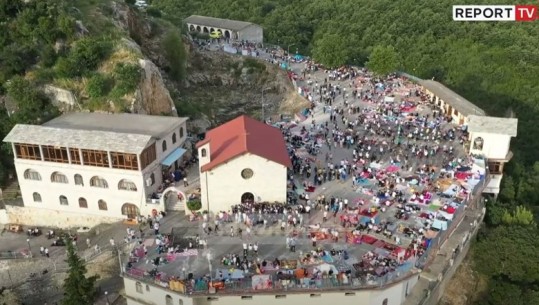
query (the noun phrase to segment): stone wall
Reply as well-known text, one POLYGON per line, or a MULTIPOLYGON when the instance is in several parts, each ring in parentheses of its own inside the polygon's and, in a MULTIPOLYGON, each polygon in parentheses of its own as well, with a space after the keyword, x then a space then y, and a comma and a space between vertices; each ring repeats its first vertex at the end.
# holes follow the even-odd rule
POLYGON ((85 226, 90 228, 102 223, 112 223, 120 221, 121 219, 109 217, 87 215, 83 215, 69 212, 34 208, 30 207, 6 206, 7 217, 2 217, 0 214, 0 224, 3 220, 6 223, 15 224, 19 224, 27 226, 50 227, 65 228, 80 227, 85 226))

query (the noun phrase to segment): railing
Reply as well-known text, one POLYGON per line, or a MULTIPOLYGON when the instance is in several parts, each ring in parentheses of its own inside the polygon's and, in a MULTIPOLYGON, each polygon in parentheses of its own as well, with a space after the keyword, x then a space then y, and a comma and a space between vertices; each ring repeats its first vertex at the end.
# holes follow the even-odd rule
POLYGON ((19 252, 9 251, 3 251, 1 252, 0 253, 0 260, 7 259, 21 259, 30 258, 30 255, 28 254, 24 254, 19 252))
POLYGON ((414 82, 418 83, 424 80, 422 79, 417 77, 404 72, 399 72, 401 71, 397 72, 397 75, 405 77, 414 82))
MULTIPOLYGON (((240 280, 230 280, 225 282, 222 290, 218 289, 216 293, 211 295, 219 295, 247 293, 251 294, 273 292, 298 291, 308 291, 319 290, 328 291, 349 290, 372 289, 378 289, 398 281, 413 274, 414 263, 408 263, 401 266, 394 271, 379 277, 363 278, 358 278, 354 277, 347 281, 339 280, 336 275, 313 279, 308 278, 300 279, 293 278, 288 280, 281 280, 276 278, 276 275, 270 275, 269 281, 264 281, 264 288, 256 288, 256 284, 253 286, 253 279, 248 277, 240 280)), ((134 274, 127 272, 123 272, 122 276, 142 282, 155 285, 172 290, 178 293, 192 296, 203 295, 210 295, 207 281, 197 281, 193 287, 188 281, 183 289, 174 289, 170 287, 170 282, 159 280, 148 274, 134 274)))

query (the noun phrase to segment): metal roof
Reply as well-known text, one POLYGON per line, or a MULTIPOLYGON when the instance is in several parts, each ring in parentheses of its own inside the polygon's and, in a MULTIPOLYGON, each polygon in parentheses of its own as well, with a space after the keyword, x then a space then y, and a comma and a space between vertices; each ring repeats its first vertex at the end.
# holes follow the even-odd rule
POLYGON ((468 126, 468 130, 471 132, 486 133, 502 135, 505 135, 513 137, 517 137, 518 119, 516 118, 506 118, 483 116, 471 115, 467 118, 469 119, 468 126))
POLYGON ((144 135, 148 135, 154 137, 159 138, 170 133, 174 129, 189 119, 180 117, 145 115, 138 114, 120 113, 116 114, 112 113, 99 113, 75 112, 62 115, 43 124, 43 126, 67 129, 72 129, 92 131, 103 131, 121 133, 144 135))
POLYGON ((454 92, 442 84, 438 82, 431 80, 422 80, 418 83, 426 89, 441 99, 446 103, 450 105, 460 113, 465 116, 474 115, 487 115, 484 111, 463 97, 454 92))
POLYGON ((152 138, 150 135, 144 135, 102 131, 90 130, 83 130, 60 128, 36 125, 17 124, 4 139, 4 142, 67 147, 86 149, 120 152, 137 154, 141 153, 148 144, 152 138))
POLYGON ((196 15, 192 15, 183 20, 186 23, 191 23, 197 25, 225 29, 236 31, 239 31, 249 26, 254 25, 259 26, 249 22, 240 21, 225 19, 204 16, 196 15))

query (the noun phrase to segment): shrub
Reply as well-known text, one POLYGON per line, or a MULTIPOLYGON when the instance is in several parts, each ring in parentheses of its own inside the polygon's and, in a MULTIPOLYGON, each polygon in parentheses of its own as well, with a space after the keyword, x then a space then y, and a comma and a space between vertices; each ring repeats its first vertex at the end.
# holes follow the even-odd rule
POLYGON ((172 79, 176 81, 180 81, 184 79, 186 67, 185 66, 186 56, 186 52, 181 37, 176 31, 171 31, 166 34, 162 44, 166 58, 169 63, 169 74, 172 79))
POLYGON ((202 208, 202 204, 200 200, 191 200, 187 202, 187 208, 191 211, 197 211, 201 209, 202 208))
POLYGON ((159 18, 162 17, 162 14, 160 10, 154 7, 150 7, 146 9, 147 14, 153 17, 159 18))
POLYGON ((90 98, 96 98, 100 97, 105 96, 108 92, 109 87, 107 78, 104 75, 100 74, 94 74, 89 80, 86 89, 87 93, 90 98))
POLYGON ((95 69, 103 59, 107 57, 113 45, 109 42, 93 38, 83 38, 76 43, 75 47, 71 50, 66 58, 60 58, 57 63, 57 70, 60 76, 67 77, 74 77, 83 75, 95 69))
POLYGON ((121 96, 129 93, 135 90, 140 82, 141 76, 141 69, 139 65, 133 64, 120 63, 116 65, 113 73, 115 81, 115 94, 121 96))
POLYGON ((52 46, 48 45, 41 50, 40 55, 41 64, 45 67, 47 68, 51 67, 55 64, 57 59, 57 55, 56 52, 52 46))

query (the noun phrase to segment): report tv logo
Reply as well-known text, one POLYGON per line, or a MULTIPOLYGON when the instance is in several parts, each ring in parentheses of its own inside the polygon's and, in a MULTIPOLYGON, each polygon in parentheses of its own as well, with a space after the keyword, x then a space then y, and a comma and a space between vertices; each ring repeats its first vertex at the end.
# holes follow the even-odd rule
POLYGON ((539 18, 538 6, 534 5, 455 5, 453 8, 453 21, 513 21, 526 22, 538 20, 539 18))

